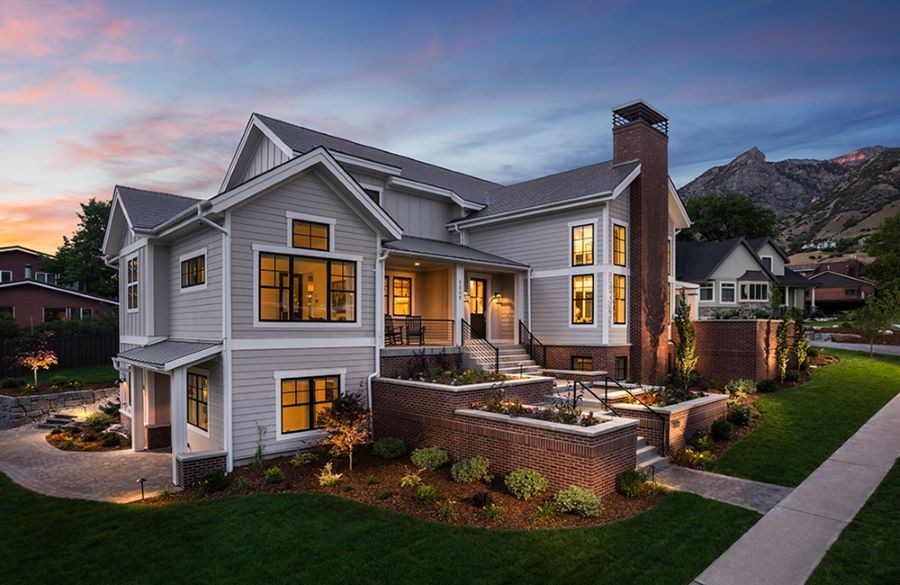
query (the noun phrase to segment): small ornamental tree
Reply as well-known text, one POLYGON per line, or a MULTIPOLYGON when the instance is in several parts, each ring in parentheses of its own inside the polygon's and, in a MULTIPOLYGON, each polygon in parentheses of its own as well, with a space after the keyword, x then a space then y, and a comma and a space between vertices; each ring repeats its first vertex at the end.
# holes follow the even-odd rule
POLYGON ((805 325, 805 315, 803 310, 799 309, 793 314, 794 328, 794 333, 793 352, 797 362, 797 368, 799 372, 808 366, 808 360, 809 340, 806 334, 805 325))
POLYGON ((776 340, 775 357, 779 380, 783 382, 786 376, 789 362, 790 348, 788 339, 789 333, 790 318, 786 316, 779 323, 776 330, 776 340))
POLYGON ((47 370, 58 363, 57 355, 51 350, 47 348, 48 335, 43 335, 36 337, 30 337, 23 340, 17 353, 16 362, 21 366, 30 369, 33 374, 34 386, 37 387, 37 373, 39 369, 47 370))
POLYGON ((349 459, 349 471, 353 470, 353 450, 355 446, 368 443, 370 439, 369 425, 371 418, 371 412, 363 406, 359 395, 353 394, 345 394, 333 402, 331 406, 318 415, 318 421, 327 433, 327 437, 322 440, 322 444, 330 446, 330 453, 335 457, 347 455, 349 459))
POLYGON ((881 331, 890 328, 894 321, 900 317, 900 303, 896 294, 889 292, 879 294, 876 298, 870 298, 864 306, 851 312, 847 317, 854 329, 858 329, 864 340, 870 345, 869 352, 870 356, 874 354, 874 343, 881 331))
POLYGON ((696 333, 691 319, 690 306, 686 298, 685 292, 683 289, 677 300, 674 322, 678 335, 678 341, 676 345, 676 354, 675 365, 676 383, 681 385, 683 391, 688 391, 691 384, 691 378, 698 362, 698 358, 696 346, 696 333))

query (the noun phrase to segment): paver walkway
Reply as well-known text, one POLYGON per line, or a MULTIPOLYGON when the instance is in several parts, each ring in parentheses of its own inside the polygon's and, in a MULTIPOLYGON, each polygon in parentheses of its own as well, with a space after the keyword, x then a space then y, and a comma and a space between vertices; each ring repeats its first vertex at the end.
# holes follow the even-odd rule
POLYGON ((673 465, 656 474, 656 480, 675 490, 693 493, 704 497, 753 510, 765 514, 792 492, 792 488, 686 468, 673 465))
MULTIPOLYGON (((868 344, 847 343, 839 342, 814 340, 809 342, 811 345, 821 347, 868 353, 869 349, 868 344)), ((877 344, 873 347, 876 354, 900 356, 900 346, 877 344)))
POLYGON ((803 585, 830 547, 879 485, 900 455, 900 395, 897 395, 863 426, 827 460, 694 580, 693 585, 803 585))
POLYGON ((48 444, 44 438, 48 430, 28 426, 0 431, 0 470, 14 481, 30 490, 49 495, 59 497, 118 502, 132 501, 140 498, 140 485, 135 481, 142 477, 146 479, 145 490, 147 495, 161 491, 171 484, 171 456, 167 453, 136 453, 129 450, 98 452, 80 452, 62 451, 48 444))

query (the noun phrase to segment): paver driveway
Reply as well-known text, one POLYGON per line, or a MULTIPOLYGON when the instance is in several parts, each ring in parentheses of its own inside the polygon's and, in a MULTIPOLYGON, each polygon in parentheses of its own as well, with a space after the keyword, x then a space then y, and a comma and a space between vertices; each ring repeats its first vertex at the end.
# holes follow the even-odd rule
POLYGON ((17 483, 33 491, 58 497, 117 502, 125 502, 140 499, 140 485, 135 481, 142 477, 146 479, 145 490, 148 495, 162 490, 171 483, 171 459, 169 453, 136 453, 129 450, 98 452, 81 452, 61 451, 45 441, 46 430, 28 426, 9 430, 0 431, 0 470, 17 483))

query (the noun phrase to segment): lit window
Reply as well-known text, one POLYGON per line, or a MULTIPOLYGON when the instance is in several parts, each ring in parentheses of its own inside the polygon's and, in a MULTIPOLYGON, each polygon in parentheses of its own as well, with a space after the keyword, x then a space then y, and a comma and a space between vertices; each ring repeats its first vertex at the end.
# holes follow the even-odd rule
POLYGON ((591 223, 586 225, 572 227, 572 266, 593 265, 593 255, 594 227, 591 223))
POLYGON ((208 378, 204 375, 188 372, 187 377, 187 420, 190 425, 208 432, 208 378))
POLYGON ((138 310, 139 306, 138 283, 139 285, 139 270, 138 257, 136 256, 127 261, 126 266, 127 310, 138 310))
POLYGON ((720 284, 720 301, 723 303, 734 303, 736 299, 735 296, 735 283, 726 283, 724 282, 720 284))
POLYGON ((626 229, 623 225, 613 224, 613 261, 616 266, 626 266, 627 259, 626 256, 626 229))
POLYGON ((593 361, 591 357, 572 356, 572 370, 579 371, 593 371, 593 361))
POLYGON ((700 285, 699 294, 699 300, 702 302, 712 302, 714 299, 714 282, 706 282, 700 285))
POLYGON ((200 255, 181 262, 181 288, 187 288, 205 284, 205 255, 200 255))
POLYGON ((622 275, 613 275, 613 324, 624 324, 626 321, 626 278, 622 275))
POLYGON ((742 301, 766 301, 768 298, 768 285, 764 283, 741 283, 740 288, 740 297, 742 301))
POLYGON ((292 229, 292 242, 294 247, 325 251, 329 251, 329 236, 330 226, 326 224, 317 223, 299 220, 293 220, 292 229))
POLYGON ((572 277, 572 324, 593 324, 593 288, 594 280, 593 275, 577 275, 572 277))
POLYGON ((411 314, 412 279, 407 277, 393 277, 393 315, 400 316, 407 316, 411 314))
POLYGON ((322 377, 282 379, 281 384, 281 434, 305 431, 320 428, 317 418, 322 411, 330 407, 338 397, 340 384, 340 376, 326 376, 322 377))
POLYGON ((260 257, 259 272, 259 321, 295 321, 350 322, 355 321, 356 291, 356 263, 278 254, 262 253, 260 257))

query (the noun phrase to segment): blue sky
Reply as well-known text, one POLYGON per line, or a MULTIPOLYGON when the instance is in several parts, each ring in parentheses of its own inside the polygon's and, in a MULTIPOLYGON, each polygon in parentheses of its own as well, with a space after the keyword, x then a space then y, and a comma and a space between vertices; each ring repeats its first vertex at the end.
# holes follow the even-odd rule
POLYGON ((371 2, 86 2, 49 3, 0 0, 0 244, 21 243, 52 251, 74 225, 78 202, 90 196, 109 198, 116 182, 204 197, 214 194, 250 113, 255 111, 506 183, 611 158, 610 107, 640 96, 670 116, 670 165, 677 186, 756 145, 773 160, 791 157, 829 158, 869 144, 900 145, 900 2, 487 2, 483 3, 371 2))

